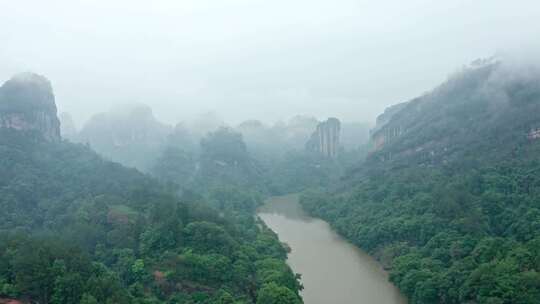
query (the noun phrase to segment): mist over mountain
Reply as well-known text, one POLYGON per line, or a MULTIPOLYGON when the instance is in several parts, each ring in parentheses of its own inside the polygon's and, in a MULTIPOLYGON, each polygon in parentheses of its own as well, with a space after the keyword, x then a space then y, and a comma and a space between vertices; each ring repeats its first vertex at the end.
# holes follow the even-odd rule
POLYGON ((95 115, 87 122, 82 127, 77 137, 77 141, 90 144, 94 149, 106 157, 114 161, 120 162, 131 167, 136 167, 142 170, 146 170, 150 164, 148 162, 152 159, 152 155, 156 155, 164 144, 168 135, 172 132, 172 127, 161 123, 154 116, 150 107, 142 104, 130 104, 124 106, 118 107, 108 112, 100 113, 95 115))
POLYGON ((447 81, 432 91, 420 97, 399 105, 399 109, 393 113, 384 113, 387 118, 378 120, 377 130, 372 133, 378 158, 397 159, 404 157, 423 158, 427 161, 444 163, 463 157, 461 146, 472 150, 480 145, 489 145, 481 148, 496 147, 497 152, 508 147, 507 143, 516 141, 521 142, 526 141, 529 133, 538 128, 538 105, 537 101, 540 97, 540 67, 534 65, 524 66, 493 60, 477 62, 450 77, 447 81))
MULTIPOLYGON (((301 303, 298 278, 285 263, 286 250, 271 231, 254 219, 252 212, 262 201, 256 193, 240 188, 230 188, 223 192, 210 183, 181 196, 156 180, 135 170, 104 159, 91 149, 89 144, 82 145, 60 140, 60 130, 50 83, 43 76, 26 75, 15 77, 1 87, 0 114, 0 207, 0 303, 156 303, 163 302, 190 303, 200 302, 225 303, 237 300, 252 303, 262 298, 284 298, 290 303, 301 303), (58 122, 52 126, 42 122, 58 122)), ((106 149, 111 141, 124 149, 113 155, 123 162, 135 160, 129 155, 164 140, 167 127, 157 122, 148 107, 137 105, 98 115, 83 128, 81 134, 91 139, 105 139, 97 146, 106 149)), ((204 158, 221 159, 238 164, 242 159, 235 158, 233 153, 211 154, 219 151, 220 143, 211 136, 202 145, 204 158)), ((116 153, 104 149, 102 153, 116 153)), ((240 155, 245 157, 245 147, 240 155)), ((140 154, 141 158, 152 156, 140 154)))
POLYGON ((540 70, 536 65, 483 59, 451 76, 447 81, 424 95, 389 108, 377 120, 377 125, 371 134, 372 148, 366 159, 349 171, 341 181, 322 192, 307 193, 302 202, 304 207, 314 214, 327 220, 342 234, 377 257, 390 270, 390 278, 413 303, 464 303, 470 301, 480 303, 534 303, 540 293, 538 270, 540 213, 539 198, 540 181, 538 177, 540 144, 538 132, 540 125, 540 70))
POLYGON ((58 141, 60 138, 60 123, 56 115, 57 111, 54 94, 49 80, 42 76, 31 73, 26 73, 13 76, 10 80, 6 81, 0 88, 0 128, 17 130, 40 133, 42 136, 51 141, 58 141))
POLYGON ((64 138, 70 140, 74 142, 77 140, 78 130, 76 125, 72 117, 69 113, 65 112, 61 112, 58 117, 60 121, 60 131, 62 138, 64 138))
POLYGON ((507 1, 474 0, 434 1, 208 0, 88 0, 0 1, 0 304, 540 304, 540 39, 540 2, 533 0, 507 1))

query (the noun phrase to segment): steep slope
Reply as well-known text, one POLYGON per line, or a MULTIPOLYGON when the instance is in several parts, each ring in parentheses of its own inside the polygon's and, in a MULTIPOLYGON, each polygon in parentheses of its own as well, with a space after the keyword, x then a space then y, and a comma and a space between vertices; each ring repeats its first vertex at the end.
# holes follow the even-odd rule
POLYGON ((540 124, 540 70, 534 66, 517 66, 495 62, 490 62, 465 69, 431 92, 387 111, 373 134, 374 150, 365 163, 349 173, 337 187, 325 193, 306 194, 302 201, 305 208, 329 221, 341 234, 378 257, 391 272, 391 280, 415 303, 536 303, 540 294, 540 142, 535 134, 540 124))
POLYGON ((290 303, 301 303, 297 278, 285 263, 286 252, 273 233, 255 220, 250 209, 235 205, 234 197, 242 197, 241 189, 224 194, 214 193, 213 199, 234 212, 220 213, 209 207, 214 203, 203 200, 204 195, 191 192, 181 197, 175 195, 164 186, 137 171, 103 159, 85 145, 77 145, 64 141, 49 141, 42 133, 10 128, 0 128, 0 253, 0 298, 17 298, 27 303, 252 303, 260 299, 288 298, 290 303))
POLYGON ((325 157, 332 158, 336 158, 340 149, 341 122, 336 118, 329 118, 329 119, 318 124, 316 129, 307 142, 306 141, 305 147, 307 151, 312 153, 316 153, 325 157))
POLYGON ((376 145, 376 152, 373 156, 382 160, 407 161, 415 159, 423 163, 429 162, 435 164, 454 161, 464 156, 465 150, 475 151, 483 149, 498 147, 496 154, 501 154, 499 149, 505 149, 513 144, 525 143, 529 133, 540 127, 538 114, 540 94, 540 85, 538 81, 538 70, 534 67, 512 67, 496 62, 466 69, 458 73, 430 93, 398 106, 394 114, 390 112, 391 119, 382 125, 371 135, 376 145))

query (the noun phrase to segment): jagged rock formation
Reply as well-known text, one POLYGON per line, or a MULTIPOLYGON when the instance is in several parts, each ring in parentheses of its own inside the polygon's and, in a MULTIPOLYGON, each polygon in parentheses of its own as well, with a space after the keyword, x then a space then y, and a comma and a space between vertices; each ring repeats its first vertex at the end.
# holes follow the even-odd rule
POLYGON ((31 73, 25 73, 14 76, 0 87, 0 128, 12 129, 22 131, 32 131, 37 132, 43 136, 43 138, 49 141, 60 141, 60 123, 57 116, 57 110, 54 96, 51 84, 45 77, 31 73))
POLYGON ((76 138, 78 132, 75 124, 70 114, 66 112, 62 112, 59 116, 60 124, 60 130, 62 138, 73 140, 76 138))
POLYGON ((394 116, 408 105, 408 102, 403 102, 386 108, 384 112, 377 117, 375 126, 370 132, 373 144, 373 150, 375 151, 379 150, 388 142, 394 138, 400 136, 403 132, 403 128, 400 126, 392 128, 384 128, 391 120, 394 116))
POLYGON ((310 139, 306 144, 306 150, 318 153, 326 157, 333 158, 337 156, 340 144, 340 137, 341 125, 340 121, 336 118, 330 118, 326 121, 318 124, 316 130, 312 135, 310 139))

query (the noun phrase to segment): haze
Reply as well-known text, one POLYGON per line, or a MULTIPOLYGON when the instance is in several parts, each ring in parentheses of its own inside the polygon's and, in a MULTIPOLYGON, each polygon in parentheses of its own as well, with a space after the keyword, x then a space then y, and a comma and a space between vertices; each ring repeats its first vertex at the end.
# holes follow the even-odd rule
POLYGON ((385 1, 282 1, 243 0, 227 1, 143 1, 1 0, 0 6, 0 78, 3 82, 18 72, 31 71, 44 75, 53 81, 59 110, 70 112, 80 124, 94 113, 106 110, 115 105, 128 102, 140 102, 150 105, 159 119, 173 123, 207 111, 216 111, 228 121, 235 122, 250 118, 273 121, 300 114, 322 117, 335 116, 347 121, 371 121, 387 106, 417 96, 445 79, 448 73, 473 60, 524 46, 523 41, 536 41, 540 32, 540 4, 536 1, 385 1))

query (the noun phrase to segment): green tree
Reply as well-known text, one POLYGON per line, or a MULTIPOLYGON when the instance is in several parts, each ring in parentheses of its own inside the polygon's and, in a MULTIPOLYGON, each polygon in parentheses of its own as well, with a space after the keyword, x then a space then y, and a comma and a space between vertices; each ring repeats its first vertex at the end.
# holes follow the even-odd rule
POLYGON ((280 286, 272 282, 273 283, 266 284, 261 288, 257 294, 257 304, 298 304, 302 303, 299 297, 292 291, 286 287, 280 286))

